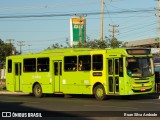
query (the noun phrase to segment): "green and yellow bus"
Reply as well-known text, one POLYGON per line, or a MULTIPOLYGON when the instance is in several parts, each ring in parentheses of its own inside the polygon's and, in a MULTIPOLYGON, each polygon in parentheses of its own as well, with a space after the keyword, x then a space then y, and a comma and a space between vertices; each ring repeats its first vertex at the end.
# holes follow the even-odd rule
POLYGON ((155 83, 154 68, 152 56, 149 49, 139 48, 126 48, 104 49, 76 48, 67 48, 65 49, 46 50, 40 53, 34 54, 28 54, 22 55, 10 56, 6 58, 6 84, 7 90, 12 91, 16 91, 33 93, 37 97, 41 97, 45 94, 78 94, 95 95, 96 99, 101 100, 105 99, 107 95, 117 95, 124 96, 140 94, 146 94, 155 92, 155 83))

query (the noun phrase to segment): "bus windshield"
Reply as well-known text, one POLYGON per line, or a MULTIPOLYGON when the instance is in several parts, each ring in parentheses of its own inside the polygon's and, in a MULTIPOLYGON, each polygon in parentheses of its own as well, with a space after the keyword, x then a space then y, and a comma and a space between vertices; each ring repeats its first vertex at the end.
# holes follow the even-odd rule
POLYGON ((128 57, 127 60, 127 72, 128 76, 133 77, 148 77, 154 74, 153 63, 153 62, 152 58, 146 57, 140 58, 132 57, 128 57))

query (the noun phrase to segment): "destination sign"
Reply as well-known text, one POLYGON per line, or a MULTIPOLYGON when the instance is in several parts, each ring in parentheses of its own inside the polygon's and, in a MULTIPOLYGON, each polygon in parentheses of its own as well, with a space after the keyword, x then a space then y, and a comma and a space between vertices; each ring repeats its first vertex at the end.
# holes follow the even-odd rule
POLYGON ((133 55, 145 55, 150 54, 150 49, 128 49, 126 50, 128 54, 133 55))

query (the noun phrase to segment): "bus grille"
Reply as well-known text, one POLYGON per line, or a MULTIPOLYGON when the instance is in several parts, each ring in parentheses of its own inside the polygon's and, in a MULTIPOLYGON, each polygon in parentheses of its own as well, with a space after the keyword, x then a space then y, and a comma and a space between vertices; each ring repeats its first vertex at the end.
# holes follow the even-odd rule
POLYGON ((147 92, 151 91, 152 88, 148 89, 144 90, 146 91, 136 90, 132 89, 132 91, 136 93, 141 92, 147 92))

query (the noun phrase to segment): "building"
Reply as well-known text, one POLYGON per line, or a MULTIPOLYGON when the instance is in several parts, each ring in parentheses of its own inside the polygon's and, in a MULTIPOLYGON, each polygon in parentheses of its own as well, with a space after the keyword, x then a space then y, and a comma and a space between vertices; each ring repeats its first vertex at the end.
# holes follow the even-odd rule
POLYGON ((126 42, 126 47, 141 47, 154 48, 160 48, 160 40, 157 39, 159 38, 147 38, 149 39, 138 40, 134 41, 126 42))

